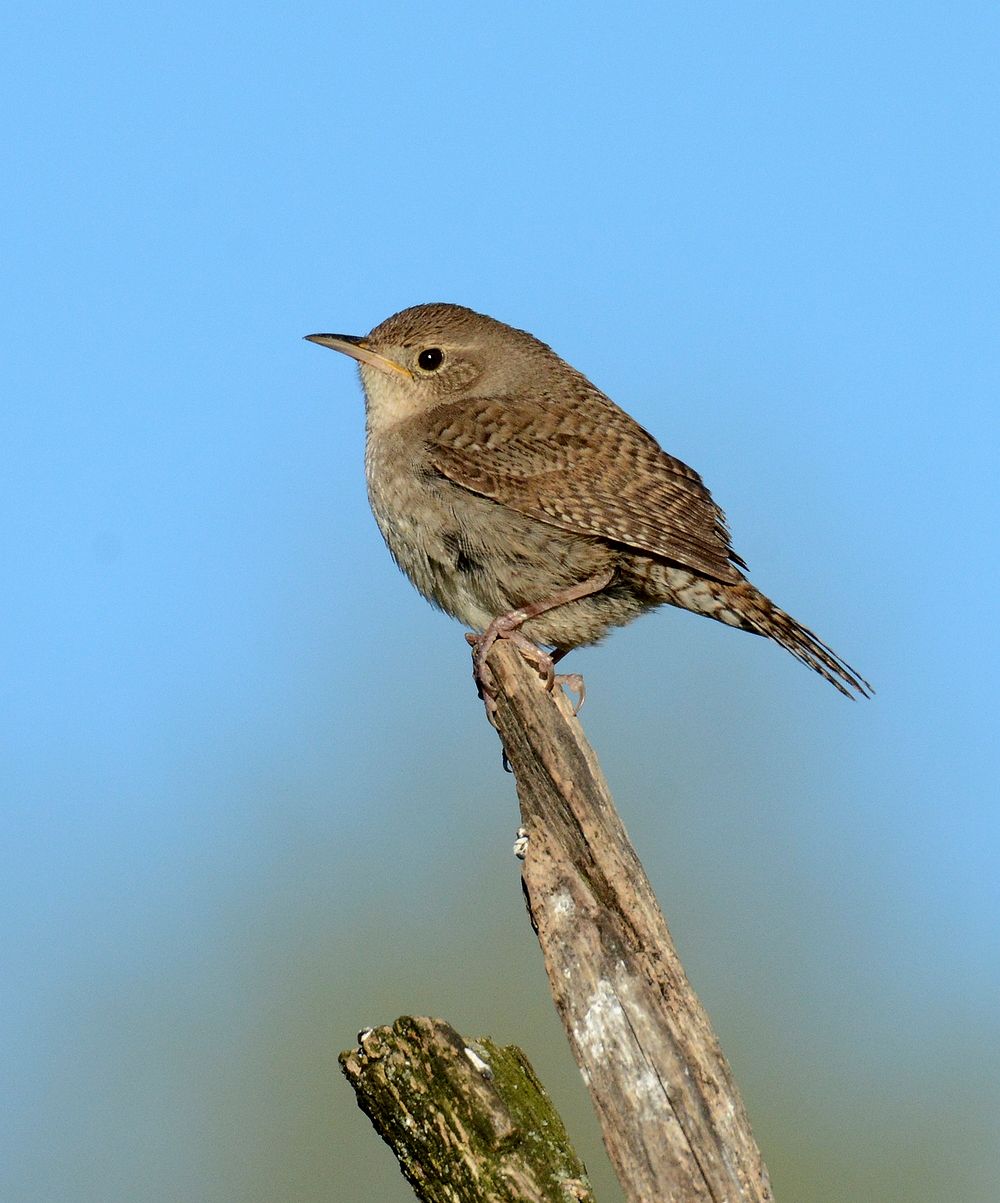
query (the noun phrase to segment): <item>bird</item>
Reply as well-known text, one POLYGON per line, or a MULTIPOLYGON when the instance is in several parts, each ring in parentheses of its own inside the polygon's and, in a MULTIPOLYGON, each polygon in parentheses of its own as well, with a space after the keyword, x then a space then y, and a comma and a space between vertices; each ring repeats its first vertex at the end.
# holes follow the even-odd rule
POLYGON ((405 307, 362 336, 321 333, 304 337, 358 361, 366 412, 365 471, 370 504, 385 543, 400 569, 427 600, 468 627, 476 682, 489 710, 495 713, 494 683, 485 659, 496 639, 509 638, 536 667, 550 688, 557 679, 584 697, 580 675, 556 678, 553 665, 572 649, 597 643, 610 631, 666 603, 770 639, 849 697, 872 695, 871 685, 814 634, 749 582, 746 562, 733 550, 726 518, 696 471, 663 450, 653 435, 545 343, 525 331, 460 305, 436 302, 405 307))

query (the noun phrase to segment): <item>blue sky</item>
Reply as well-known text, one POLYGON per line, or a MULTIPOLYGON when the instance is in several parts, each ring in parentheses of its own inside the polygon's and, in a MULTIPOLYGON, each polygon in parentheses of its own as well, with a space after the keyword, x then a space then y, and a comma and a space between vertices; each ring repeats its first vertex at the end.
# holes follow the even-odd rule
POLYGON ((361 1026, 420 1011, 525 1047, 565 1111, 605 1198, 615 1198, 584 1095, 553 1017, 509 851, 517 803, 472 690, 462 629, 422 602, 393 567, 366 507, 361 390, 347 362, 300 340, 315 329, 361 333, 409 303, 454 300, 536 332, 706 477, 758 584, 876 684, 876 700, 852 706, 772 645, 665 610, 572 657, 589 682, 584 720, 685 958, 730 1055, 781 1198, 996 1199, 998 999, 996 492, 1000 238, 997 10, 991 4, 823 5, 505 6, 499 14, 444 2, 429 9, 379 3, 303 8, 26 5, 6 17, 0 228, 3 357, 0 676, 5 1042, 12 1050, 15 1123, 0 1174, 5 1199, 400 1201, 410 1196, 339 1079, 334 1058, 361 1026))

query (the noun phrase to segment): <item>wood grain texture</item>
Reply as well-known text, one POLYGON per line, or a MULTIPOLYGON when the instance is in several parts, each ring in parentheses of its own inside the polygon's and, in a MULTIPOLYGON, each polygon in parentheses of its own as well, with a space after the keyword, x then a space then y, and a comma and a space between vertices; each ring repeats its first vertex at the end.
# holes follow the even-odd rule
POLYGON ((637 1203, 767 1203, 773 1199, 767 1171, 753 1137, 744 1105, 709 1021, 686 976, 651 887, 615 809, 597 760, 562 690, 546 692, 536 673, 509 643, 499 641, 487 660, 498 681, 496 723, 515 777, 528 844, 521 880, 543 954, 552 993, 600 1120, 607 1149, 628 1199, 637 1203))

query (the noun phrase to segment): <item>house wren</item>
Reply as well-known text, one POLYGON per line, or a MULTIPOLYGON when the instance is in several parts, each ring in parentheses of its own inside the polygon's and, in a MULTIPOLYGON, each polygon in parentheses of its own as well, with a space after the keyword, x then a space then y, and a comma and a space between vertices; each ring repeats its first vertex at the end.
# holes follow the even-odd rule
POLYGON ((484 660, 495 638, 510 638, 552 682, 552 663, 572 648, 592 643, 653 607, 668 603, 776 641, 846 695, 870 693, 868 684, 826 645, 757 590, 742 573, 746 565, 731 548, 725 517, 695 471, 663 451, 653 437, 583 376, 532 335, 455 304, 431 303, 402 310, 362 337, 325 333, 306 337, 358 360, 366 401, 366 474, 371 507, 389 550, 404 573, 427 599, 471 628, 476 678, 489 701, 490 675, 484 660))

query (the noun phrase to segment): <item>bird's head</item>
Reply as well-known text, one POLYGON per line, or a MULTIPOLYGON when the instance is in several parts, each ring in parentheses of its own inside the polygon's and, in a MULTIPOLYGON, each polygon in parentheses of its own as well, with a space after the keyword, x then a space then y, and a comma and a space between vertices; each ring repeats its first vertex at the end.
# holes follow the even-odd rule
POLYGON ((358 361, 372 429, 384 428, 413 415, 470 396, 493 398, 521 393, 530 386, 537 391, 548 369, 563 364, 551 349, 531 335, 462 306, 432 302, 405 309, 386 319, 365 336, 318 334, 306 336, 308 340, 341 352, 358 361))

